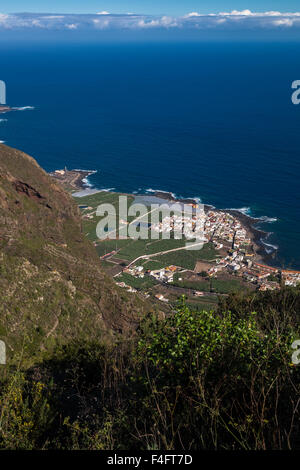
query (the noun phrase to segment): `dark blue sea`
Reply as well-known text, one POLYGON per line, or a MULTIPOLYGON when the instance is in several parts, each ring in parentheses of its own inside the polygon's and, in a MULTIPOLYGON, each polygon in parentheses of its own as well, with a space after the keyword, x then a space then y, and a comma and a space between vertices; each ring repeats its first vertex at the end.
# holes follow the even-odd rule
POLYGON ((97 174, 90 176, 90 183, 97 188, 113 188, 118 191, 142 193, 149 189, 169 191, 183 197, 199 197, 203 203, 211 204, 219 208, 236 208, 261 219, 259 227, 271 233, 265 241, 267 250, 274 253, 274 263, 280 263, 287 267, 300 268, 300 197, 299 192, 300 162, 300 106, 294 106, 291 101, 291 83, 300 77, 299 44, 292 43, 228 42, 214 42, 192 43, 96 43, 58 44, 0 43, 0 79, 7 81, 7 104, 18 107, 34 107, 0 116, 0 140, 30 154, 48 171, 66 167, 98 170, 97 174))

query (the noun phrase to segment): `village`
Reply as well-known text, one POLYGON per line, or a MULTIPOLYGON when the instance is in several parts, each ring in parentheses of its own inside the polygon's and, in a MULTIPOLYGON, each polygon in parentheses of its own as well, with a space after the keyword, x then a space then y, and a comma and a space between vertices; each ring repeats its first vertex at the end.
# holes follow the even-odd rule
MULTIPOLYGON (((261 291, 280 289, 280 285, 295 286, 300 283, 300 272, 281 269, 263 264, 258 262, 251 235, 236 217, 224 211, 211 210, 207 211, 202 210, 191 217, 184 218, 180 215, 167 216, 160 222, 151 226, 151 230, 164 234, 172 232, 176 235, 183 229, 186 240, 194 239, 198 242, 206 243, 211 242, 219 254, 214 261, 198 261, 192 273, 205 273, 208 278, 217 278, 221 275, 228 275, 235 279, 239 279, 250 285, 255 289, 261 291)), ((124 268, 122 272, 141 279, 148 276, 165 285, 172 285, 176 274, 176 280, 181 281, 186 274, 190 271, 179 266, 172 265, 157 269, 148 269, 140 264, 133 264, 124 268)), ((119 286, 126 287, 131 291, 137 291, 123 282, 118 282, 119 286)), ((158 294, 157 298, 164 302, 169 302, 165 296, 158 294)), ((201 296, 205 293, 194 290, 194 296, 201 296)))

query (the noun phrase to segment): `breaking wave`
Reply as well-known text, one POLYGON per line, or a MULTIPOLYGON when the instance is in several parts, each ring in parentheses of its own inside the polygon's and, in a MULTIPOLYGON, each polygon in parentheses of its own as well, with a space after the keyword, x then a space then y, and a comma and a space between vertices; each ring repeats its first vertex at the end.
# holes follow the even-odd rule
POLYGON ((225 210, 229 211, 236 211, 248 216, 251 216, 251 208, 249 207, 243 207, 241 208, 227 208, 222 210, 227 211, 225 210))
POLYGON ((276 245, 270 244, 272 243, 267 243, 267 242, 263 240, 265 239, 261 239, 261 242, 264 246, 266 253, 269 254, 273 253, 273 252, 278 250, 279 247, 276 245))
POLYGON ((191 197, 193 198, 189 198, 187 199, 191 199, 195 201, 196 203, 201 204, 202 202, 201 198, 199 197, 191 197))
POLYGON ((82 172, 86 173, 93 174, 97 173, 97 170, 90 170, 78 169, 74 169, 74 171, 78 172, 82 172))
POLYGON ((266 223, 273 223, 278 221, 278 218, 274 217, 263 216, 255 219, 266 223))
POLYGON ((177 199, 177 197, 175 193, 168 191, 156 189, 149 188, 149 189, 144 190, 148 193, 160 193, 167 194, 171 195, 174 199, 177 199))
MULTIPOLYGON (((169 195, 174 199, 179 200, 193 200, 199 204, 203 203, 202 202, 201 198, 199 196, 195 197, 189 197, 179 196, 175 193, 174 192, 150 188, 144 190, 147 193, 161 193, 169 195)), ((142 191, 140 187, 138 191, 133 191, 133 194, 138 194, 138 192, 142 191)))
POLYGON ((268 232, 265 237, 261 238, 260 241, 262 245, 263 245, 265 250, 267 254, 271 254, 279 249, 279 246, 275 245, 276 244, 268 243, 267 241, 272 234, 272 232, 268 232))
POLYGON ((23 107, 15 107, 11 109, 18 111, 33 110, 36 108, 32 106, 25 106, 23 107))
POLYGON ((91 182, 90 184, 89 177, 92 173, 93 174, 97 173, 97 170, 84 170, 76 169, 75 171, 79 172, 90 173, 86 177, 82 179, 82 181, 85 187, 89 188, 93 188, 94 186, 91 182))
POLYGON ((274 223, 278 221, 278 218, 274 217, 270 217, 266 216, 256 217, 253 215, 250 207, 243 207, 241 208, 228 208, 223 210, 227 211, 225 210, 235 211, 239 212, 252 218, 256 221, 267 223, 274 223))
POLYGON ((91 188, 94 186, 89 182, 88 177, 85 178, 83 178, 82 181, 83 182, 85 187, 89 187, 91 188))

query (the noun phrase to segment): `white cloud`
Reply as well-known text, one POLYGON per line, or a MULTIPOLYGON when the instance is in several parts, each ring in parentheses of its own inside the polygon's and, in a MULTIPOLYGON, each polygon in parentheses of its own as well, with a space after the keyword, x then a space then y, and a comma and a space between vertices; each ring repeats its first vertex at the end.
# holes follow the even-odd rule
POLYGON ((64 17, 64 15, 51 15, 47 16, 44 16, 44 19, 63 19, 64 17))
POLYGON ((200 17, 201 15, 199 13, 195 12, 191 12, 184 16, 184 18, 196 17, 200 17))
POLYGON ((42 28, 45 26, 38 20, 32 20, 32 25, 36 27, 42 28))
POLYGON ((265 16, 281 16, 282 14, 280 12, 276 11, 268 11, 270 12, 266 12, 263 14, 255 14, 253 15, 260 16, 258 15, 265 16))
POLYGON ((65 25, 67 29, 74 30, 76 30, 78 28, 78 24, 71 23, 73 24, 67 24, 65 25))
MULTIPOLYGON (((171 17, 165 16, 162 17, 158 19, 156 19, 148 20, 150 19, 140 19, 136 25, 140 28, 146 28, 163 27, 167 28, 171 27, 175 27, 179 25, 176 19, 171 17)), ((136 24, 132 25, 135 26, 135 25, 136 24)))
POLYGON ((3 14, 0 13, 0 28, 7 28, 5 29, 9 28, 8 23, 8 21, 9 15, 3 14))
POLYGON ((96 14, 68 14, 62 15, 32 14, 28 13, 20 14, 0 14, 0 30, 17 30, 32 29, 36 30, 40 29, 51 30, 76 30, 80 31, 109 29, 116 30, 168 29, 193 30, 217 29, 227 31, 238 29, 253 31, 264 29, 269 30, 271 29, 280 31, 289 28, 300 29, 300 12, 288 13, 283 13, 276 11, 254 12, 249 9, 243 10, 233 10, 230 12, 224 12, 207 14, 203 14, 196 12, 191 12, 183 17, 143 15, 126 14, 122 15, 112 15, 105 11, 100 12, 96 14))
POLYGON ((300 16, 300 12, 288 13, 284 13, 277 11, 256 12, 252 12, 249 8, 244 10, 233 10, 230 12, 224 12, 205 14, 200 14, 196 12, 189 13, 183 17, 185 18, 194 17, 211 17, 224 16, 228 16, 237 17, 235 16, 244 17, 254 17, 258 18, 263 17, 292 17, 296 16, 296 17, 300 16))
MULTIPOLYGON (((258 18, 263 17, 277 17, 288 16, 286 17, 300 16, 300 13, 282 13, 278 11, 255 12, 250 11, 252 10, 247 9, 246 10, 238 11, 239 10, 234 10, 230 12, 221 12, 217 14, 215 14, 215 16, 231 16, 250 17, 254 17, 258 18)), ((214 14, 209 15, 214 16, 214 14)))
POLYGON ((178 23, 176 19, 171 17, 165 16, 164 15, 161 19, 161 25, 168 27, 173 27, 178 26, 178 23))
POLYGON ((230 12, 221 12, 217 15, 222 16, 252 16, 254 15, 250 10, 246 10, 240 11, 234 10, 230 12))
POLYGON ((105 29, 109 27, 110 23, 111 22, 107 19, 94 19, 92 20, 97 30, 98 29, 105 29))
POLYGON ((273 20, 273 24, 276 26, 283 26, 290 27, 294 25, 294 20, 292 19, 284 18, 286 19, 282 19, 274 21, 273 20))

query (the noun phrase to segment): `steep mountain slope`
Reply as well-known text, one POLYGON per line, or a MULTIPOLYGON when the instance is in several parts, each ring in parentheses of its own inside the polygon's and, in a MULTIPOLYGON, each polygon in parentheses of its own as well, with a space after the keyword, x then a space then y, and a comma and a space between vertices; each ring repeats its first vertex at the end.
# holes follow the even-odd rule
POLYGON ((28 355, 33 355, 57 342, 63 342, 75 337, 96 338, 103 332, 114 331, 123 333, 133 327, 137 318, 145 311, 145 306, 141 300, 122 291, 102 272, 99 260, 93 246, 86 240, 81 231, 81 220, 79 211, 71 196, 55 183, 51 179, 29 155, 0 144, 0 339, 5 340, 10 357, 24 345, 28 355))

